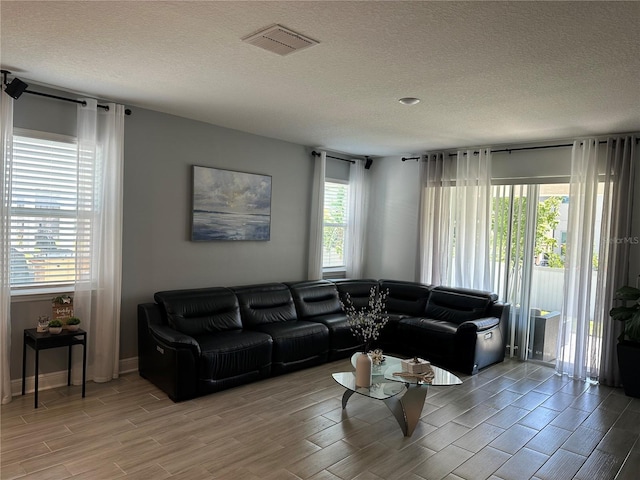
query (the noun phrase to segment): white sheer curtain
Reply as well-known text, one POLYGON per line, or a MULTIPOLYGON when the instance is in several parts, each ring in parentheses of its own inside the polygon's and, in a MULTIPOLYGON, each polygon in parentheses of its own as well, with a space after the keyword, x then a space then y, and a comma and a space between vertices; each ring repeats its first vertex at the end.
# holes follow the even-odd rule
MULTIPOLYGON (((109 110, 98 109, 96 100, 84 99, 88 104, 78 107, 78 142, 79 164, 78 207, 78 241, 76 251, 77 280, 75 285, 74 308, 76 315, 83 319, 82 327, 88 331, 88 378, 98 382, 105 382, 118 377, 119 369, 119 340, 122 262, 122 225, 124 110, 122 105, 108 104, 109 110)), ((74 368, 74 382, 78 381, 80 369, 74 368)))
POLYGON ((475 152, 471 150, 457 152, 457 160, 456 185, 454 192, 453 224, 455 225, 454 286, 484 290, 491 290, 493 285, 490 276, 489 237, 491 226, 491 150, 487 148, 475 152))
POLYGON ((567 233, 567 246, 564 289, 563 321, 559 337, 559 354, 556 367, 558 373, 585 380, 598 380, 611 385, 620 384, 615 356, 615 343, 621 328, 609 319, 608 312, 612 305, 615 290, 628 282, 629 243, 625 239, 630 239, 635 138, 607 139, 606 151, 600 146, 597 138, 574 142, 572 153, 572 162, 567 233), (595 285, 593 281, 593 253, 598 252, 599 265, 595 285), (602 199, 602 214, 598 214, 599 197, 602 199))
POLYGON ((350 165, 349 182, 349 194, 348 219, 346 241, 346 278, 363 278, 364 256, 366 245, 366 229, 368 197, 368 184, 366 175, 365 162, 361 160, 357 160, 350 165))
POLYGON ((420 199, 419 216, 420 220, 418 245, 419 251, 419 264, 418 281, 428 284, 445 285, 449 283, 451 270, 450 245, 452 241, 452 231, 449 219, 451 211, 451 186, 455 164, 446 153, 432 153, 426 155, 420 162, 419 174, 420 184, 420 199))
POLYGON ((617 338, 623 330, 623 323, 610 319, 608 312, 612 305, 616 290, 620 287, 628 284, 630 246, 631 246, 633 191, 635 170, 634 163, 636 152, 636 136, 609 138, 607 143, 602 220, 602 233, 600 243, 598 282, 604 286, 597 289, 595 314, 600 316, 603 327, 601 360, 600 361, 599 382, 611 386, 620 386, 621 382, 617 360, 617 338))
POLYGON ((10 265, 11 259, 10 236, 10 210, 13 137, 13 99, 7 95, 0 88, 0 146, 2 157, 0 189, 0 332, 0 396, 2 405, 8 403, 12 400, 11 390, 10 367, 11 341, 11 324, 10 313, 11 305, 10 282, 10 265))
POLYGON ((579 379, 597 378, 597 368, 590 353, 593 349, 599 349, 599 342, 594 343, 590 332, 590 298, 596 286, 592 284, 592 277, 597 195, 598 191, 598 140, 590 139, 582 142, 575 141, 572 150, 572 156, 566 250, 562 321, 558 339, 559 351, 556 367, 557 372, 579 379))
POLYGON ((323 260, 323 227, 324 205, 324 188, 326 165, 326 151, 321 151, 319 156, 315 156, 314 169, 311 204, 310 220, 309 241, 308 280, 317 280, 323 278, 323 272, 322 268, 323 260))
POLYGON ((420 282, 488 290, 492 289, 489 249, 489 236, 491 225, 491 149, 487 149, 460 151, 453 157, 445 153, 428 154, 421 164, 421 189, 419 238, 420 258, 420 282))

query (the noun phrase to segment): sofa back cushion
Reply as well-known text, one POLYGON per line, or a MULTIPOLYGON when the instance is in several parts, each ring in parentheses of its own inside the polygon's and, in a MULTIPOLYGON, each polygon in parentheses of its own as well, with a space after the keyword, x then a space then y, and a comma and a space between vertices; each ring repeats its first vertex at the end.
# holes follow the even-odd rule
POLYGON ((425 316, 426 306, 433 287, 426 285, 413 282, 390 280, 380 280, 380 292, 388 292, 386 303, 386 309, 388 313, 419 317, 425 316))
POLYGON ((163 307, 167 317, 167 321, 170 326, 182 333, 192 336, 242 328, 238 302, 234 293, 226 288, 218 287, 214 288, 179 290, 157 292, 154 296, 156 302, 163 307))
POLYGON ((426 313, 425 317, 436 319, 443 320, 459 324, 469 320, 480 318, 487 316, 491 306, 497 299, 497 295, 487 292, 476 290, 460 288, 454 288, 438 286, 433 288, 427 304, 426 313))
POLYGON ((357 309, 361 309, 368 306, 371 288, 374 288, 376 294, 379 290, 379 281, 372 279, 339 279, 334 281, 339 293, 340 300, 346 304, 345 299, 348 293, 354 307, 357 309))
POLYGON ((335 283, 324 280, 291 283, 289 285, 299 320, 323 315, 338 313, 343 313, 335 283))
POLYGON ((242 325, 249 328, 257 325, 277 322, 294 321, 297 319, 294 303, 290 290, 285 284, 277 283, 264 284, 235 287, 231 288, 236 294, 239 303, 242 325))

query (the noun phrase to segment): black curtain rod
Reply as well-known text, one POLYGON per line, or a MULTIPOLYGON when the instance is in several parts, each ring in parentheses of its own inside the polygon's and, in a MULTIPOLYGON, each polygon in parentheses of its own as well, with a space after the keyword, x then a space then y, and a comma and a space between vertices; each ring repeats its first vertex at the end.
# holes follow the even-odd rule
MULTIPOLYGON (((535 146, 529 147, 507 148, 505 149, 491 150, 491 153, 507 152, 510 153, 514 151, 534 150, 551 148, 572 147, 574 144, 557 144, 555 145, 535 146)), ((419 160, 423 157, 402 157, 402 161, 411 160, 419 160)), ((448 155, 450 157, 457 156, 457 153, 452 153, 448 155)), ((603 144, 607 143, 607 141, 599 141, 598 144, 603 144)), ((474 150, 473 154, 476 155, 480 152, 474 150)), ((636 143, 640 143, 640 138, 636 139, 636 143)), ((466 151, 463 155, 467 155, 466 151)))
MULTIPOLYGON (((329 155, 326 155, 327 158, 330 158, 339 160, 347 162, 354 164, 357 163, 353 160, 349 159, 345 159, 329 155)), ((319 156, 322 154, 313 150, 311 153, 315 158, 315 156, 319 156)))
MULTIPOLYGON (((86 106, 88 102, 85 101, 49 94, 28 90, 24 90, 24 93, 60 100, 80 104, 86 106)), ((109 111, 109 105, 102 105, 98 104, 97 107, 105 110, 109 111)), ((132 112, 131 109, 125 109, 125 115, 131 115, 132 112)))

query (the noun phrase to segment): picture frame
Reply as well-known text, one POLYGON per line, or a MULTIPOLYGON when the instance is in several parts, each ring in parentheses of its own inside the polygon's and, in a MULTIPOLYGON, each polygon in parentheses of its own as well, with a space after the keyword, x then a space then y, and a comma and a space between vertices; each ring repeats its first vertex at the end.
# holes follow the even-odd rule
POLYGON ((270 241, 272 176, 193 165, 193 187, 191 237, 191 241, 270 241))

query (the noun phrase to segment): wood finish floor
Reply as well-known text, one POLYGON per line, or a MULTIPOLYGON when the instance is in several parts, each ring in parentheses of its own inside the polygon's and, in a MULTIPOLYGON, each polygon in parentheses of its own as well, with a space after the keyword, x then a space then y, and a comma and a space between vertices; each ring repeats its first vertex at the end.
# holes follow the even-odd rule
POLYGON ((106 384, 87 384, 87 398, 80 398, 80 387, 62 387, 40 393, 41 407, 34 410, 32 393, 1 407, 1 479, 166 479, 356 480, 402 479, 495 480, 640 479, 640 400, 625 397, 620 390, 573 381, 555 376, 550 368, 508 360, 473 377, 462 376, 462 386, 430 387, 420 423, 411 438, 405 438, 384 403, 354 394, 343 412, 340 404, 343 389, 333 381, 329 373, 351 369, 347 359, 177 404, 134 372, 106 384))

